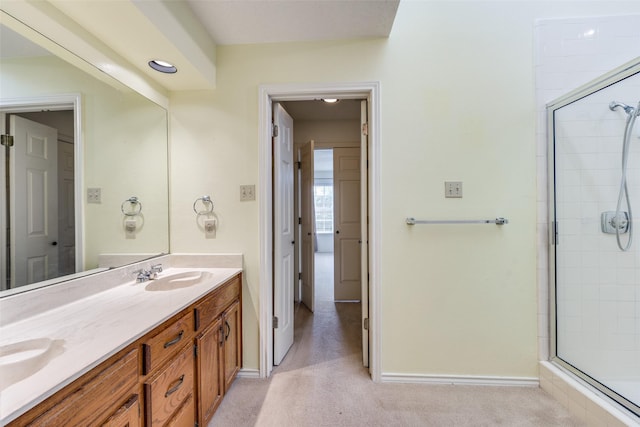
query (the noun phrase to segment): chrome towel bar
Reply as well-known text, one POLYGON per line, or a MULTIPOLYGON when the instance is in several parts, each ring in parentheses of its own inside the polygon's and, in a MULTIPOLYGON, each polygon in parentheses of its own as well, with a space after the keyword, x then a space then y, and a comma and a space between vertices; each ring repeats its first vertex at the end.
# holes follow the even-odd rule
POLYGON ((417 220, 413 217, 409 217, 405 219, 407 225, 425 224, 492 224, 501 225, 508 224, 508 219, 500 217, 494 219, 478 220, 417 220))

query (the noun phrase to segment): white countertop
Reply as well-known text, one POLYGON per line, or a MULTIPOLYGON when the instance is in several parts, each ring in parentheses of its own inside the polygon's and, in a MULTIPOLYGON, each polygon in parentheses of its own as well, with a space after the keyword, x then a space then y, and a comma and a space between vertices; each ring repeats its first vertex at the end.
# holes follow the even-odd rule
POLYGON ((62 348, 45 366, 30 376, 0 390, 0 425, 4 425, 64 387, 145 334, 164 321, 185 308, 241 271, 241 268, 168 268, 159 277, 186 271, 200 270, 209 272, 214 275, 209 281, 184 288, 167 291, 145 291, 145 287, 149 282, 141 283, 129 282, 2 327, 0 331, 0 346, 36 338, 47 338, 58 341, 62 348))

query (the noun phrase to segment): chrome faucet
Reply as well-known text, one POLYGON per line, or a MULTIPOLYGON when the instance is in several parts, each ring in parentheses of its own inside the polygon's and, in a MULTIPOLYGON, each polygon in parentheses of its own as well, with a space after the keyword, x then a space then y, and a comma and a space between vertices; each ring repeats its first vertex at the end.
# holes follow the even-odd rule
POLYGON ((141 269, 133 272, 136 274, 136 282, 140 283, 143 282, 150 280, 151 272, 151 271, 143 269, 141 269))
POLYGON ((145 282, 151 280, 157 279, 158 273, 163 271, 162 264, 151 265, 150 270, 142 269, 134 271, 134 274, 136 274, 136 282, 140 283, 145 282))
POLYGON ((153 280, 157 278, 159 272, 160 273, 163 271, 162 264, 151 265, 149 272, 149 280, 153 280))

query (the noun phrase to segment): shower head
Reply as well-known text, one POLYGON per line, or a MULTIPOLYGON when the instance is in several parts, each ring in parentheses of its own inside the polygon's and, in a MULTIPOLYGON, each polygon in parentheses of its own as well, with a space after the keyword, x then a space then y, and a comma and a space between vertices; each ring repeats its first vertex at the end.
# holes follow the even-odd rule
POLYGON ((635 110, 634 108, 626 104, 616 101, 612 101, 609 105, 610 110, 614 111, 615 109, 619 107, 623 108, 626 114, 632 114, 636 111, 635 110))

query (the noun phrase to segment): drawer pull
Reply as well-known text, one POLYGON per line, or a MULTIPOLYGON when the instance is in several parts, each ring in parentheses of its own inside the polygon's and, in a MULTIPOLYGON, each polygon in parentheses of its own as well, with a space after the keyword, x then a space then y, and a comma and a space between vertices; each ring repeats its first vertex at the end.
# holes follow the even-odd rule
POLYGON ((184 333, 184 331, 180 331, 180 332, 177 337, 172 340, 167 342, 164 344, 164 348, 167 348, 177 343, 181 340, 184 333))
POLYGON ((173 384, 176 384, 169 388, 165 394, 165 398, 177 391, 181 386, 183 384, 184 378, 184 374, 180 376, 180 378, 173 384))

